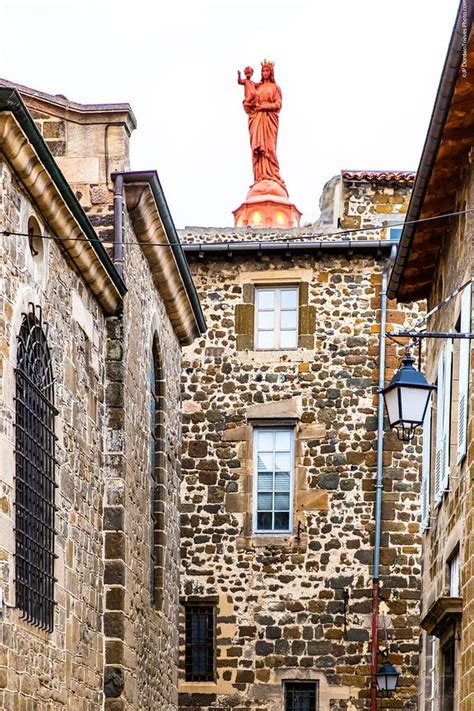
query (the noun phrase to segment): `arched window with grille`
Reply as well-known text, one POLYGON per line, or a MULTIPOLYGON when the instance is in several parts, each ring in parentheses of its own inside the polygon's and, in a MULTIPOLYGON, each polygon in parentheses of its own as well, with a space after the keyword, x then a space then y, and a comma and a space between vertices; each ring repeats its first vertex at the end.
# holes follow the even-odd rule
POLYGON ((150 500, 151 512, 151 542, 150 546, 151 590, 151 598, 153 603, 158 609, 162 609, 166 549, 165 542, 166 484, 165 409, 165 383, 157 336, 153 340, 152 355, 150 367, 150 458, 151 492, 150 500))
POLYGON ((47 340, 48 332, 47 325, 43 323, 41 309, 30 303, 28 312, 24 314, 18 337, 15 377, 15 556, 15 576, 16 604, 25 620, 49 632, 53 629, 54 606, 55 470, 55 445, 54 418, 57 413, 54 403, 54 382, 51 358, 47 340))

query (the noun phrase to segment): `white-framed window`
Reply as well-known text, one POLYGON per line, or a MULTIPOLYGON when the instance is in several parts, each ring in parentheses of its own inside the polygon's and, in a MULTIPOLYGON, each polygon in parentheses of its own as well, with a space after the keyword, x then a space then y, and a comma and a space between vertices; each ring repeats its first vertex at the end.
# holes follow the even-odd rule
POLYGON ((431 488, 430 484, 431 476, 431 459, 432 437, 432 402, 429 402, 425 414, 423 426, 423 443, 422 466, 422 512, 421 516, 422 530, 425 531, 430 527, 430 518, 431 488))
POLYGON ((294 459, 294 430, 290 428, 265 428, 255 428, 254 435, 254 481, 253 494, 254 504, 253 509, 254 533, 290 533, 292 526, 294 459))
POLYGON ((437 670, 437 637, 427 635, 425 638, 426 664, 426 696, 425 711, 435 711, 436 704, 437 682, 436 670, 437 670))
POLYGON ((460 597, 460 552, 458 547, 448 561, 448 575, 449 595, 452 597, 460 597))
POLYGON ((451 396, 452 374, 452 340, 448 340, 439 358, 438 367, 436 402, 436 426, 435 449, 434 478, 434 502, 436 506, 441 503, 443 496, 449 485, 451 430, 451 396))
POLYGON ((298 286, 289 286, 287 287, 256 287, 255 292, 255 341, 257 349, 292 349, 297 347, 298 339, 298 286))

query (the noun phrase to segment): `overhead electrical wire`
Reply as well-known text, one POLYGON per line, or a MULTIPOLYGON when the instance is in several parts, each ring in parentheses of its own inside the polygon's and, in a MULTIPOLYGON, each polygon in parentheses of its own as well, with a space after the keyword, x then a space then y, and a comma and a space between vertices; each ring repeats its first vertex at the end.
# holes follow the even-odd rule
MULTIPOLYGON (((340 236, 348 234, 366 232, 372 232, 386 228, 401 227, 411 224, 419 224, 442 219, 458 216, 469 213, 474 212, 474 208, 458 211, 402 222, 391 222, 387 224, 347 229, 330 232, 323 232, 309 233, 292 239, 291 243, 313 239, 340 236)), ((115 241, 110 239, 101 240, 98 235, 96 240, 92 240, 86 237, 60 237, 56 235, 34 234, 4 229, 0 231, 0 235, 5 236, 17 236, 22 237, 48 239, 60 241, 65 241, 88 242, 94 244, 94 242, 99 242, 103 245, 108 245, 113 246, 115 241)), ((122 241, 121 244, 131 246, 148 246, 167 247, 176 246, 176 243, 163 242, 140 241, 122 241)), ((198 244, 200 243, 180 241, 179 244, 186 247, 186 244, 198 244)), ((263 228, 273 235, 272 228, 263 228)), ((272 240, 256 240, 258 242, 274 241, 272 240)), ((186 228, 180 231, 186 232, 186 228)), ((227 230, 233 228, 222 228, 227 230)), ((234 228, 237 230, 243 228, 234 228)), ((285 242, 289 242, 286 238, 285 242)))

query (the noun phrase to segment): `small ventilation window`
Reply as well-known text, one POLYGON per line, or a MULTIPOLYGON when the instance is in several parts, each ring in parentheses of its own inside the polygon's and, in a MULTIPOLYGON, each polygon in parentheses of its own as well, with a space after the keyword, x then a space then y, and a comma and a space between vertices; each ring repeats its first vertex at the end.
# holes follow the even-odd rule
POLYGON ((39 224, 35 217, 31 216, 28 221, 28 241, 30 252, 35 261, 41 261, 43 258, 43 241, 42 232, 39 224))
POLYGON ((317 686, 316 682, 285 682, 285 711, 316 711, 317 707, 317 686))
POLYGON ((186 605, 185 614, 185 681, 214 681, 215 677, 215 606, 211 604, 193 604, 186 605))

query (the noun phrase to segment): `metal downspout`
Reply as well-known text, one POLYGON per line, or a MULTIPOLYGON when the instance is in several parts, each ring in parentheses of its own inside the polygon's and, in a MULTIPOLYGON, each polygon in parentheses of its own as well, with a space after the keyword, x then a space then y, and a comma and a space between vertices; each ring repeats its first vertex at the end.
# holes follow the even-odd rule
POLYGON ((373 566, 372 611, 371 666, 371 700, 370 707, 371 711, 377 711, 377 690, 376 681, 378 646, 379 585, 380 564, 381 528, 383 477, 384 400, 381 392, 385 382, 386 322, 387 318, 387 291, 388 273, 395 260, 397 248, 394 243, 391 251, 390 258, 383 270, 381 287, 380 304, 379 366, 378 387, 377 420, 377 459, 375 513, 375 533, 373 566))
POLYGON ((123 275, 123 227, 124 223, 123 214, 123 190, 124 180, 121 174, 115 174, 114 193, 114 236, 113 259, 114 266, 122 278, 123 275))

